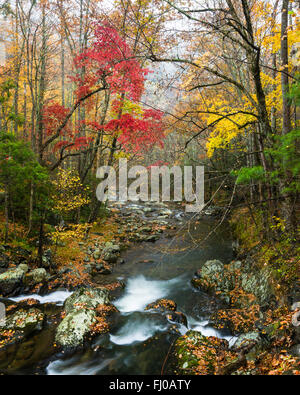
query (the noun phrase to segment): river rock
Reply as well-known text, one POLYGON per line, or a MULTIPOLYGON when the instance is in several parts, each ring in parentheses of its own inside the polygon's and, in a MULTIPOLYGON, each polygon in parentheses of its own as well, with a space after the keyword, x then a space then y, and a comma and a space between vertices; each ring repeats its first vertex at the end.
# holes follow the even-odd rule
POLYGON ((143 210, 144 213, 150 213, 155 211, 155 208, 153 207, 144 207, 143 210))
POLYGON ((107 242, 102 252, 104 260, 109 263, 116 263, 117 260, 120 252, 120 247, 118 244, 114 244, 110 242, 107 242))
POLYGON ((151 235, 145 238, 145 241, 148 242, 154 242, 158 240, 159 238, 159 236, 155 234, 151 235))
POLYGON ((64 309, 67 315, 68 314, 75 310, 84 309, 94 309, 100 304, 104 304, 109 303, 109 294, 107 290, 103 288, 96 288, 92 289, 86 288, 81 288, 74 292, 71 296, 67 298, 64 304, 64 309))
POLYGON ((75 348, 83 344, 86 337, 90 332, 90 328, 94 321, 96 316, 96 312, 86 309, 76 310, 66 316, 59 325, 56 331, 55 341, 64 348, 75 348))
POLYGON ((167 299, 159 299, 154 302, 147 305, 145 309, 146 310, 156 310, 164 312, 169 311, 176 311, 177 307, 177 305, 174 301, 167 299))
POLYGON ((171 322, 172 322, 183 325, 186 327, 188 327, 188 323, 187 318, 184 313, 175 311, 173 312, 171 312, 166 315, 167 319, 171 322))
POLYGON ((175 311, 177 310, 177 304, 172 300, 162 298, 154 302, 147 305, 145 309, 146 310, 156 310, 163 313, 169 321, 181 324, 187 327, 187 319, 186 317, 183 313, 175 311))
POLYGON ((0 293, 4 296, 11 296, 22 286, 23 280, 25 274, 28 270, 28 266, 25 264, 20 264, 17 268, 11 269, 10 269, 6 271, 0 275, 0 293))
POLYGON ((270 281, 270 274, 267 268, 264 268, 260 270, 254 270, 249 263, 238 261, 232 261, 229 265, 225 265, 221 262, 217 260, 212 260, 206 262, 196 273, 194 278, 192 279, 192 283, 196 288, 200 288, 207 292, 211 292, 217 294, 219 298, 232 306, 232 307, 241 308, 249 306, 253 304, 258 304, 261 306, 266 306, 274 297, 274 293, 270 281), (242 298, 232 298, 230 292, 234 289, 238 289, 243 290, 246 295, 242 298), (247 297, 247 295, 252 295, 255 297, 247 297))
POLYGON ((270 284, 270 273, 268 269, 264 268, 257 273, 243 273, 241 277, 241 286, 243 290, 247 293, 253 293, 255 296, 258 303, 262 306, 266 306, 273 298, 273 292, 272 288, 270 284))
POLYGON ((99 288, 93 289, 81 288, 72 294, 64 303, 64 309, 66 313, 65 317, 59 325, 56 331, 55 342, 64 348, 69 349, 77 348, 77 347, 82 346, 88 335, 90 335, 92 330, 93 325, 97 324, 97 313, 96 308, 100 305, 105 305, 109 304, 109 292, 105 289, 99 288))
POLYGON ((24 282, 25 284, 30 286, 46 282, 49 278, 50 276, 44 268, 38 268, 36 269, 35 269, 26 274, 24 278, 24 282))
POLYGON ((207 208, 202 212, 207 216, 218 216, 222 214, 223 209, 220 207, 215 206, 211 206, 207 208))
POLYGON ((159 214, 160 217, 170 217, 168 216, 172 215, 172 211, 168 209, 164 209, 160 211, 159 214))
POLYGON ((32 332, 37 330, 41 330, 43 326, 44 319, 44 315, 38 308, 32 308, 28 310, 20 310, 14 313, 6 319, 6 323, 4 329, 12 330, 17 331, 22 331, 27 335, 32 332))
POLYGON ((207 292, 218 293, 221 299, 223 299, 227 302, 230 303, 230 298, 227 294, 233 289, 234 285, 233 285, 231 273, 226 273, 224 268, 224 264, 218 260, 210 260, 205 263, 196 273, 194 278, 192 279, 192 283, 196 288, 200 288, 207 292))

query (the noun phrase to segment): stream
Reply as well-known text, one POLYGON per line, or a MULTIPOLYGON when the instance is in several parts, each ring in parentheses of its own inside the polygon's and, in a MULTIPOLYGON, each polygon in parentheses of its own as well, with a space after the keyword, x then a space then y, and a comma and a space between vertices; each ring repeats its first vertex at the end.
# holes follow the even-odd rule
MULTIPOLYGON (((215 336, 227 339, 231 346, 236 339, 225 330, 221 332, 209 326, 209 316, 218 306, 218 300, 192 287, 191 280, 194 274, 207 260, 218 259, 226 263, 232 259, 231 235, 228 225, 224 223, 209 235, 219 221, 206 215, 195 221, 186 221, 180 212, 174 212, 173 219, 178 225, 172 234, 162 233, 160 239, 153 243, 146 242, 138 243, 123 253, 124 264, 115 265, 113 273, 105 277, 106 283, 121 279, 126 285, 120 296, 111 302, 120 310, 120 315, 116 324, 110 333, 96 337, 86 349, 79 351, 70 357, 66 357, 62 354, 57 355, 44 365, 43 373, 50 375, 136 375, 140 374, 147 375, 161 374, 162 370, 166 373, 170 373, 166 357, 174 341, 190 329, 201 332, 204 336, 215 336), (188 327, 178 323, 170 322, 163 313, 152 310, 145 311, 145 306, 161 298, 172 299, 177 305, 177 310, 187 317, 188 327), (199 245, 199 240, 204 240, 208 239, 199 245)), ((66 291, 56 291, 47 296, 31 295, 42 303, 51 302, 61 306, 70 293, 66 291)), ((17 301, 24 300, 24 296, 10 299, 17 301)), ((29 373, 37 371, 33 368, 29 373)))
MULTIPOLYGON (((73 375, 84 374, 113 375, 143 374, 147 375, 160 373, 172 342, 179 336, 191 329, 198 331, 207 336, 215 336, 227 339, 231 345, 235 339, 226 331, 220 332, 208 325, 208 317, 212 310, 217 308, 218 303, 216 299, 194 289, 189 282, 198 268, 209 259, 219 259, 225 262, 232 259, 231 237, 226 224, 222 226, 201 246, 197 246, 197 240, 205 238, 216 225, 216 220, 204 216, 198 223, 194 224, 187 230, 182 224, 182 231, 177 231, 173 237, 168 237, 164 234, 156 243, 142 243, 128 250, 123 256, 126 264, 115 266, 113 275, 107 277, 125 281, 126 285, 124 292, 114 303, 121 313, 117 328, 107 335, 102 335, 93 342, 90 349, 79 353, 71 358, 54 360, 46 368, 47 374, 66 374, 73 375), (146 305, 161 298, 171 299, 177 303, 177 310, 185 314, 188 322, 188 328, 181 324, 177 324, 177 334, 169 328, 173 325, 162 317, 160 313, 145 310, 146 305)), ((177 212, 177 218, 181 216, 177 212)))

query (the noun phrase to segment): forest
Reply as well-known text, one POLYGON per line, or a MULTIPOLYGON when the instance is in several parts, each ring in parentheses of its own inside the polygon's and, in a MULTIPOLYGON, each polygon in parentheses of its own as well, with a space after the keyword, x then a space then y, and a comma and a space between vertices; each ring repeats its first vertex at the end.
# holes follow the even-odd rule
POLYGON ((299 225, 300 161, 300 2, 295 0, 0 0, 0 375, 178 375, 300 375, 300 229, 299 225), (203 202, 193 213, 191 202, 198 203, 203 202), (120 166, 125 163, 129 174, 120 166))

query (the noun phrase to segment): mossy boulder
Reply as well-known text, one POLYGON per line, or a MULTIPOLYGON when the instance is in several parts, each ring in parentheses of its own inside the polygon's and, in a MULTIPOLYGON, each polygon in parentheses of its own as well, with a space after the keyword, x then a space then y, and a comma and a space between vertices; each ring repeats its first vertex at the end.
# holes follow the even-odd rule
POLYGON ((254 304, 258 304, 265 307, 274 297, 274 293, 270 281, 270 274, 268 269, 264 268, 260 270, 254 268, 247 263, 239 261, 234 261, 227 265, 217 260, 210 260, 205 263, 196 273, 192 281, 192 285, 207 292, 216 294, 222 300, 232 307, 239 308, 249 307, 254 304))
POLYGON ((72 294, 64 303, 64 308, 66 315, 57 328, 56 333, 55 340, 57 344, 65 349, 74 349, 82 346, 89 336, 92 337, 95 332, 100 333, 101 327, 105 332, 109 326, 106 320, 107 311, 117 311, 109 302, 109 292, 103 288, 90 289, 86 288, 81 288, 72 294), (98 307, 102 305, 102 309, 98 307))
POLYGON ((21 264, 16 268, 10 269, 6 271, 0 275, 0 295, 7 296, 11 296, 15 294, 21 287, 23 283, 23 279, 28 270, 28 266, 25 264, 21 264))
POLYGON ((274 295, 270 281, 270 271, 266 268, 254 273, 242 273, 241 278, 241 288, 247 293, 252 293, 256 298, 257 303, 262 306, 266 306, 273 298, 274 295))
POLYGON ((252 331, 244 334, 241 334, 238 338, 234 344, 233 349, 238 350, 238 349, 250 347, 249 351, 246 356, 247 360, 254 360, 258 354, 264 350, 269 343, 268 342, 266 338, 267 337, 261 337, 260 333, 256 331, 252 331))
POLYGON ((38 268, 31 271, 25 275, 24 280, 25 285, 32 286, 37 284, 46 282, 49 278, 50 276, 44 268, 38 268))
POLYGON ((201 289, 207 292, 211 293, 215 293, 219 295, 221 299, 225 300, 228 303, 230 303, 230 298, 229 293, 234 287, 233 275, 230 271, 226 271, 225 266, 221 261, 217 260, 209 260, 197 271, 192 281, 193 286, 201 289))
POLYGON ((95 309, 100 304, 105 304, 110 302, 109 293, 107 289, 103 288, 81 288, 76 291, 69 297, 66 300, 64 304, 64 309, 67 315, 73 311, 84 309, 95 309))
POLYGON ((96 315, 95 311, 91 310, 83 309, 81 310, 75 310, 71 313, 66 316, 59 325, 56 331, 55 341, 64 348, 75 348, 83 344, 86 337, 90 332, 90 326, 94 323, 96 315))

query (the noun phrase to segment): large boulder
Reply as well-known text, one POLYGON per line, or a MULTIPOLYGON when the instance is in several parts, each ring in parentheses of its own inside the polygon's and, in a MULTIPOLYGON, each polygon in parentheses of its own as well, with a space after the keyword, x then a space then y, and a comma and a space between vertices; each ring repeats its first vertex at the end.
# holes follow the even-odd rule
POLYGON ((219 295, 221 299, 222 299, 229 303, 230 302, 230 298, 228 294, 234 287, 234 284, 231 272, 226 272, 224 264, 218 260, 210 260, 205 262, 201 269, 196 272, 195 276, 192 280, 192 284, 197 288, 200 288, 205 291, 211 293, 215 293, 219 295))
POLYGON ((81 288, 74 292, 71 296, 67 298, 64 304, 64 309, 67 314, 77 310, 84 309, 94 309, 100 304, 106 304, 110 302, 108 289, 100 288, 91 289, 87 288, 81 288))
POLYGON ((106 331, 109 326, 106 320, 107 312, 115 312, 116 310, 109 302, 109 294, 107 290, 103 288, 92 289, 82 288, 75 292, 65 301, 64 308, 66 315, 56 330, 55 340, 58 345, 66 349, 73 349, 82 346, 89 335, 92 335, 96 328, 101 334, 101 330, 106 331))
POLYGON ((93 323, 95 319, 96 313, 91 310, 84 309, 80 310, 75 310, 71 313, 66 316, 59 325, 56 331, 55 341, 61 346, 65 348, 75 348, 83 344, 86 337, 90 332, 90 328, 93 323))
POLYGON ((251 264, 238 261, 232 261, 229 265, 225 265, 221 262, 217 260, 209 260, 197 272, 192 280, 192 284, 196 287, 208 292, 213 293, 232 307, 239 308, 249 307, 250 305, 257 304, 261 306, 266 306, 274 297, 274 293, 270 281, 270 274, 268 269, 264 268, 260 270, 253 268, 251 264), (239 293, 238 298, 236 293, 232 292, 235 290, 239 293))
POLYGON ((0 275, 0 294, 4 296, 11 296, 15 293, 21 288, 23 283, 23 279, 28 270, 28 266, 25 264, 20 264, 17 268, 11 269, 10 269, 6 271, 0 275))
POLYGON ((265 268, 256 273, 243 273, 241 276, 241 286, 243 290, 247 293, 253 293, 259 305, 265 306, 269 303, 273 296, 273 292, 272 287, 270 281, 270 273, 267 268, 265 268))

